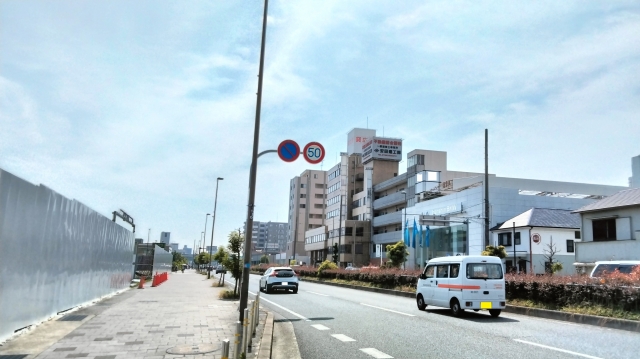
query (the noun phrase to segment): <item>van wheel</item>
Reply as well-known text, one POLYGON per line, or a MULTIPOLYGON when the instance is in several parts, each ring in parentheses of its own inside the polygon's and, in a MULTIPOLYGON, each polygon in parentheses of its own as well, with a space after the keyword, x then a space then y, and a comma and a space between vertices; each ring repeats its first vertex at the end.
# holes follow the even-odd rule
POLYGON ((417 303, 417 306, 419 310, 423 311, 426 309, 427 305, 425 304, 423 296, 420 294, 419 294, 416 299, 417 303))
POLYGON ((497 317, 501 314, 501 310, 499 309, 490 309, 489 312, 492 317, 497 317))
POLYGON ((460 307, 460 304, 458 300, 454 298, 451 302, 450 304, 450 308, 453 316, 455 317, 459 317, 463 314, 464 310, 460 307))
POLYGON ((265 284, 265 292, 266 294, 270 294, 272 290, 271 289, 269 285, 267 284, 265 284))

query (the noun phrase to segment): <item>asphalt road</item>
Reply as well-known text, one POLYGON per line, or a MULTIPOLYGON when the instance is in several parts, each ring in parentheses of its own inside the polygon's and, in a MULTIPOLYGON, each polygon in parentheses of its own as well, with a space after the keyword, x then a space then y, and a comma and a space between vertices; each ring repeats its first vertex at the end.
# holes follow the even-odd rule
MULTIPOLYGON (((640 354, 640 334, 632 332, 544 319, 502 312, 500 318, 491 318, 486 310, 477 313, 467 311, 463 318, 453 318, 446 308, 428 307, 426 311, 419 311, 413 299, 301 281, 298 294, 279 292, 261 295, 261 304, 287 320, 292 322, 302 358, 306 359, 347 358, 512 358, 638 358, 640 354)), ((251 274, 249 289, 251 293, 257 293, 259 276, 251 274)))

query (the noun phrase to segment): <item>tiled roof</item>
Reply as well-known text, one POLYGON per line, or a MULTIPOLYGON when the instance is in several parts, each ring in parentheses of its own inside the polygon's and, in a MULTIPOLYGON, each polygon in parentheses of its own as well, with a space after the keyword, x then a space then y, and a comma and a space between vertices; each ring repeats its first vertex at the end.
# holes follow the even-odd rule
POLYGON ((624 190, 619 192, 593 203, 589 204, 578 209, 573 212, 577 213, 595 211, 628 206, 640 205, 640 188, 631 188, 633 189, 624 190))
POLYGON ((515 227, 522 227, 526 226, 537 227, 566 228, 580 228, 580 218, 579 214, 573 213, 571 210, 557 209, 533 208, 525 212, 506 221, 499 229, 505 229, 512 228, 515 221, 515 227))

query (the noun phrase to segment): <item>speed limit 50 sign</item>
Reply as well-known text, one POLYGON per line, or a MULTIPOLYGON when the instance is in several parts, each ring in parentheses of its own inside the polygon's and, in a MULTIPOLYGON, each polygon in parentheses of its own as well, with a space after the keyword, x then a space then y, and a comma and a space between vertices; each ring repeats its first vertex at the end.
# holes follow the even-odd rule
POLYGON ((316 142, 309 142, 305 147, 303 151, 303 156, 309 163, 313 164, 317 164, 321 162, 324 158, 325 154, 325 149, 320 143, 316 142))

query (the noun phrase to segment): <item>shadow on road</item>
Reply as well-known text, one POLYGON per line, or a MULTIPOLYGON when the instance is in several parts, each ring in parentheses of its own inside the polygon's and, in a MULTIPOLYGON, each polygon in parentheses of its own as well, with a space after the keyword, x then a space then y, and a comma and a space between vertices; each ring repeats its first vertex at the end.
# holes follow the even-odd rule
MULTIPOLYGON (((495 318, 490 316, 487 311, 481 311, 477 312, 466 310, 458 319, 471 321, 475 322, 490 323, 499 323, 516 322, 520 321, 511 318, 499 317, 495 318)), ((427 308, 424 313, 435 314, 445 316, 453 317, 450 310, 445 308, 427 308)))

